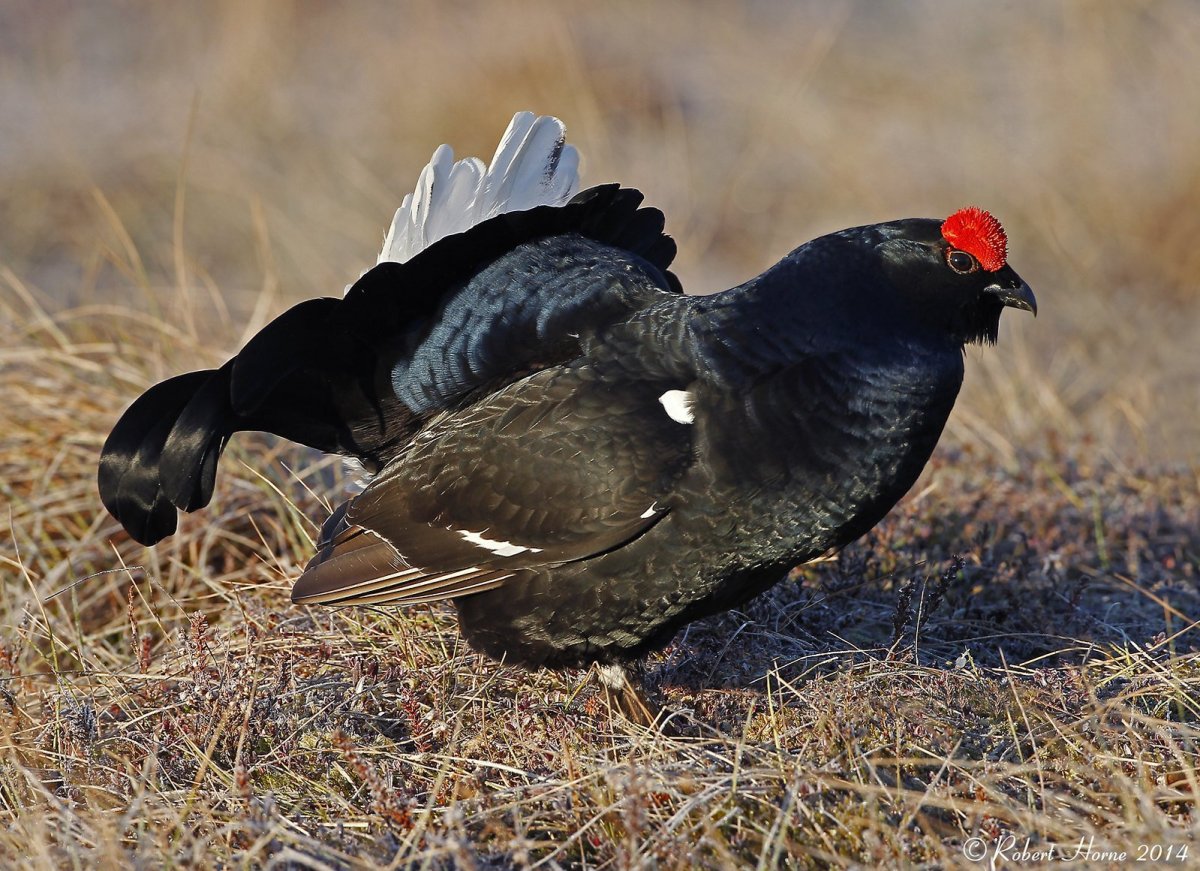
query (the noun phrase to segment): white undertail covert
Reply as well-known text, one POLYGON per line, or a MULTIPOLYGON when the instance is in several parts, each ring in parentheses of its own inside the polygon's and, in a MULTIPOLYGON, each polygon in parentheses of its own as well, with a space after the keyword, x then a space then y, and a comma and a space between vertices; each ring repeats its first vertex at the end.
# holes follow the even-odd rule
POLYGON ((579 188, 579 151, 565 143, 565 127, 559 119, 522 110, 513 117, 488 167, 476 156, 456 161, 450 145, 440 145, 420 174, 414 192, 405 196, 388 232, 377 262, 405 262, 441 238, 463 232, 495 215, 534 208, 541 205, 560 206, 569 201, 579 188))

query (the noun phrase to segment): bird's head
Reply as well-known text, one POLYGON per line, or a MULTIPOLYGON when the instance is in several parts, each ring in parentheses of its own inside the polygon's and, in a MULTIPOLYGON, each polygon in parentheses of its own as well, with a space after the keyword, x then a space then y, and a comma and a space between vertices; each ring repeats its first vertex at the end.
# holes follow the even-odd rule
POLYGON ((895 301, 912 316, 936 330, 949 332, 957 342, 996 342, 1000 315, 1006 306, 1037 313, 1037 302, 1030 288, 1007 263, 1007 236, 999 221, 989 213, 973 206, 958 211, 945 220, 911 219, 879 225, 874 246, 894 292, 903 297, 895 301))

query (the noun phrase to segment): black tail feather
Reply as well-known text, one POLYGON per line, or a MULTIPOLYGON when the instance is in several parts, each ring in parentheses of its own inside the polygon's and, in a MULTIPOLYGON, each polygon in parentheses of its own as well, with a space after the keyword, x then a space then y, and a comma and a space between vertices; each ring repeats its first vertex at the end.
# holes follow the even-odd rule
POLYGON ((195 393, 179 414, 167 436, 159 457, 159 473, 163 492, 178 509, 190 512, 207 505, 212 496, 219 457, 228 438, 236 428, 236 419, 230 406, 230 375, 235 361, 231 360, 214 373, 195 393))
MULTIPOLYGON (((218 369, 182 375, 149 388, 121 417, 103 448, 98 481, 103 504, 137 541, 150 546, 176 531, 176 509, 190 512, 206 506, 212 498, 220 455, 229 438, 237 431, 265 431, 326 452, 353 455, 368 463, 378 463, 378 454, 411 433, 413 416, 379 382, 378 350, 330 314, 328 307, 341 301, 330 299, 301 303, 270 323, 236 356, 218 369)), ((368 318, 365 333, 373 326, 368 318)))
POLYGON ((335 343, 335 314, 342 300, 331 298, 318 298, 299 303, 277 317, 250 339, 235 358, 230 381, 230 401, 234 410, 243 415, 253 414, 296 368, 325 353, 328 346, 335 343))
POLYGON ((105 442, 99 466, 98 483, 103 504, 137 542, 150 545, 172 534, 176 528, 176 507, 165 492, 160 475, 160 458, 169 434, 183 410, 197 393, 216 373, 212 369, 181 375, 155 385, 135 401, 120 419, 105 442))

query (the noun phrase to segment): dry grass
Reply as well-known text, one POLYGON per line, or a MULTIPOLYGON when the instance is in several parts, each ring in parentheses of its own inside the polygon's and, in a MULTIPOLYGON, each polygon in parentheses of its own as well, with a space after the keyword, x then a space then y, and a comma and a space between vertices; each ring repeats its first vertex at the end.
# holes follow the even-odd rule
POLYGON ((1163 851, 1196 862, 1200 784, 1200 508, 1198 330, 1200 151, 1200 12, 1186 2, 971 7, 947 3, 561 6, 537 4, 75 7, 51 17, 43 4, 9 4, 0 15, 0 233, 0 490, 7 508, 0 538, 0 863, 7 867, 759 867, 848 865, 978 867, 963 849, 976 836, 1021 867, 1063 866, 1016 850, 1163 851), (100 508, 93 481, 98 448, 118 412, 151 381, 219 360, 267 319, 300 297, 335 293, 369 264, 391 208, 437 141, 484 153, 512 110, 529 107, 562 115, 586 158, 586 180, 623 179, 667 210, 686 286, 710 290, 730 284, 824 229, 911 214, 941 214, 974 199, 1005 218, 1017 267, 1037 290, 1044 314, 1035 323, 1007 317, 998 348, 970 353, 968 384, 941 449, 914 492, 875 532, 833 561, 809 566, 742 611, 694 625, 649 665, 648 680, 671 716, 661 735, 613 719, 584 673, 525 673, 486 662, 462 647, 447 609, 325 611, 292 607, 286 592, 341 481, 337 464, 264 438, 243 437, 228 455, 213 505, 152 551, 130 543, 100 508))

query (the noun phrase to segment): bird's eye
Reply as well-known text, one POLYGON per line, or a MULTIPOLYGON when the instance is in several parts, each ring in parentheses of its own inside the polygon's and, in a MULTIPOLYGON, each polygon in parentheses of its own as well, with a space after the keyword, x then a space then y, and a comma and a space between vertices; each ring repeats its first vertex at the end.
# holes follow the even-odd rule
POLYGON ((978 261, 971 255, 965 252, 955 249, 950 249, 947 255, 947 261, 950 267, 956 272, 962 274, 966 274, 976 271, 979 267, 978 261))

